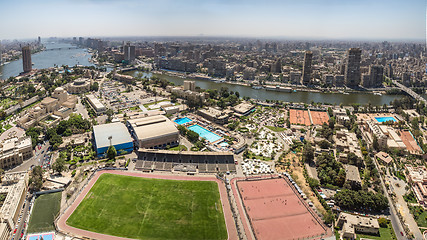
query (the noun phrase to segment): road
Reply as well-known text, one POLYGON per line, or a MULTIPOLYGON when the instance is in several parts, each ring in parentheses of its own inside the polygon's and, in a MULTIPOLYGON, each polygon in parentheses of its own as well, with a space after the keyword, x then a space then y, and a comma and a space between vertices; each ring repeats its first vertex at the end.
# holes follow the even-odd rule
MULTIPOLYGON (((28 160, 25 161, 20 165, 12 169, 7 171, 8 172, 14 172, 27 171, 31 169, 31 166, 41 166, 43 165, 43 161, 46 157, 48 154, 48 149, 50 145, 47 141, 46 143, 42 145, 42 146, 39 151, 37 146, 33 157, 28 160)), ((22 231, 28 223, 28 222, 25 221, 28 220, 30 201, 33 195, 28 193, 26 197, 25 204, 25 205, 21 211, 21 216, 20 214, 21 222, 17 223, 15 227, 12 231, 12 236, 14 231, 16 229, 17 229, 16 233, 14 237, 14 240, 20 239, 20 238, 22 231)))
POLYGON ((409 210, 408 206, 403 197, 407 192, 405 188, 406 184, 406 182, 396 177, 387 174, 386 178, 390 183, 390 190, 396 194, 396 206, 406 223, 410 230, 414 235, 415 239, 423 239, 422 233, 419 229, 417 224, 409 210))
POLYGON ((84 119, 89 119, 88 111, 87 110, 83 104, 81 103, 81 99, 82 98, 78 97, 78 103, 76 105, 76 111, 77 113, 82 115, 84 119))
POLYGON ((15 172, 26 171, 30 169, 32 165, 37 166, 43 165, 42 164, 41 160, 44 159, 47 153, 47 149, 48 149, 50 145, 47 141, 46 144, 42 145, 42 148, 39 150, 36 149, 34 152, 34 156, 31 158, 25 161, 20 165, 19 165, 14 168, 7 171, 8 172, 15 172), (44 150, 44 152, 41 156, 41 151, 42 153, 44 150))
MULTIPOLYGON (((386 187, 383 180, 381 173, 380 174, 380 178, 381 184, 383 188, 385 194, 387 198, 389 203, 390 215, 390 219, 396 236, 398 240, 406 240, 406 234, 402 225, 399 218, 398 218, 395 207, 394 206, 392 200, 389 195, 386 187), (401 235, 401 231, 402 232, 404 236, 401 235)), ((375 165, 378 170, 381 171, 375 158, 373 158, 374 160, 375 165)))
MULTIPOLYGON (((16 233, 14 237, 14 240, 20 239, 21 235, 21 233, 24 233, 24 228, 25 230, 26 225, 28 225, 28 220, 30 219, 26 219, 29 217, 29 213, 30 209, 29 210, 30 203, 32 196, 32 194, 27 194, 25 202, 24 201, 25 205, 24 207, 21 211, 20 217, 21 219, 20 223, 19 223, 14 227, 17 229, 16 233)), ((13 229, 12 231, 12 235, 13 233, 15 229, 13 229)))

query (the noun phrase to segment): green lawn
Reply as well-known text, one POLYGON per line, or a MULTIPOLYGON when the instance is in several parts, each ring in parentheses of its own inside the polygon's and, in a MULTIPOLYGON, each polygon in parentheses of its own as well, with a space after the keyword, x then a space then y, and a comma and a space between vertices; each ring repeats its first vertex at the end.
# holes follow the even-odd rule
POLYGON ((187 147, 183 145, 178 145, 178 146, 170 148, 167 150, 176 151, 187 151, 187 147))
POLYGON ((53 223, 55 218, 59 212, 60 208, 61 199, 62 193, 58 191, 57 193, 45 194, 38 197, 35 201, 29 223, 28 228, 28 233, 34 233, 50 231, 55 230, 53 223))
POLYGON ((361 238, 365 238, 377 240, 389 240, 396 239, 396 237, 393 229, 391 225, 391 223, 389 223, 387 228, 381 228, 379 229, 380 235, 381 236, 371 235, 357 234, 357 240, 358 240, 361 238))
POLYGON ((420 217, 415 218, 416 221, 418 226, 421 227, 427 227, 427 211, 423 211, 419 216, 420 217))
POLYGON ((169 101, 171 100, 165 99, 164 100, 153 102, 145 104, 142 105, 147 108, 152 105, 159 104, 157 103, 169 101))
POLYGON ((271 126, 264 126, 267 128, 275 132, 281 132, 286 130, 286 128, 277 127, 271 126))
POLYGON ((110 174, 102 174, 87 195, 67 221, 69 225, 78 228, 105 234, 138 239, 227 239, 227 232, 217 183, 212 181, 183 181, 143 178, 110 174))

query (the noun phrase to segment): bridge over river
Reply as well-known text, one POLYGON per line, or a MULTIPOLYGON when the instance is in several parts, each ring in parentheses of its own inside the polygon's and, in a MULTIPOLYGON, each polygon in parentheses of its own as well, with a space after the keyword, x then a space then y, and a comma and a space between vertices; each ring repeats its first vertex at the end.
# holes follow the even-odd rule
POLYGON ((412 97, 417 100, 421 101, 425 103, 427 103, 426 99, 425 99, 418 94, 414 92, 414 91, 400 83, 395 80, 391 81, 401 90, 405 92, 412 97))

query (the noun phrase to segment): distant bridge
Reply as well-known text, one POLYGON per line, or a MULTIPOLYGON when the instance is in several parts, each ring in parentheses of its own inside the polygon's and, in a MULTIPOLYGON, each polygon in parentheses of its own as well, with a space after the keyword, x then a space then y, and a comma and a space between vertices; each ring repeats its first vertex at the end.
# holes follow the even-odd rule
POLYGON ((59 48, 52 48, 46 49, 43 51, 48 51, 63 50, 74 49, 78 49, 78 47, 61 47, 59 48))
POLYGON ((392 80, 393 84, 394 84, 401 90, 405 92, 412 97, 417 100, 421 101, 425 103, 427 103, 426 99, 425 99, 418 94, 414 92, 414 91, 400 83, 395 80, 392 80))

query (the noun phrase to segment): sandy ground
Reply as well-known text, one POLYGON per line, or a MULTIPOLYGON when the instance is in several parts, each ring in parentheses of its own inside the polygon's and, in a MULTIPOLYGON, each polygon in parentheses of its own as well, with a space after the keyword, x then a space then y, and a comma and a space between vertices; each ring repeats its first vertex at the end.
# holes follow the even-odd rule
POLYGON ((303 168, 304 164, 300 163, 301 159, 301 154, 295 154, 291 152, 291 153, 287 154, 285 158, 285 162, 287 161, 291 162, 289 169, 285 169, 279 166, 276 167, 276 171, 279 173, 284 172, 285 170, 292 174, 293 177, 296 182, 301 189, 306 195, 313 203, 317 210, 318 210, 323 216, 326 212, 324 208, 319 201, 315 195, 306 181, 303 174, 303 168))

